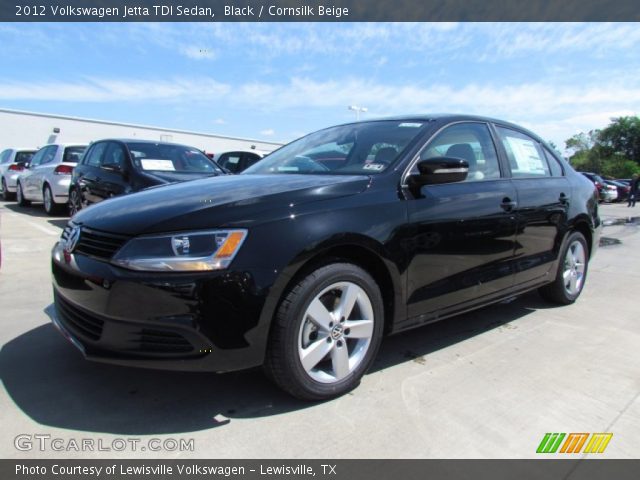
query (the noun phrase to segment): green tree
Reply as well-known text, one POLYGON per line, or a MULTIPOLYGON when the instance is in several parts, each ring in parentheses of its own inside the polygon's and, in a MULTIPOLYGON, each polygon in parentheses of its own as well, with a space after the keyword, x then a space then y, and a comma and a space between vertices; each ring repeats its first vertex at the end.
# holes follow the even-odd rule
POLYGON ((569 161, 577 170, 590 171, 614 178, 629 178, 635 173, 640 173, 640 117, 620 117, 613 119, 607 127, 601 130, 592 130, 587 133, 582 132, 575 135, 565 141, 566 149, 572 151, 569 161))
POLYGON ((599 143, 612 149, 612 151, 640 164, 640 118, 636 116, 628 116, 613 119, 609 126, 601 131, 598 139, 599 143))
POLYGON ((580 152, 587 151, 594 147, 598 143, 598 139, 600 130, 592 130, 587 133, 581 132, 573 136, 565 141, 566 149, 568 150, 572 150, 575 154, 580 152))

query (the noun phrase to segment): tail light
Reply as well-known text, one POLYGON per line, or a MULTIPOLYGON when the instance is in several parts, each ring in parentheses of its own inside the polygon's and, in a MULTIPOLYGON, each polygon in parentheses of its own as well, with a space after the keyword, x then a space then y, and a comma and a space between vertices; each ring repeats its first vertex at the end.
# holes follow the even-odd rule
POLYGON ((13 164, 9 166, 8 170, 13 171, 23 171, 25 166, 17 164, 13 164))
POLYGON ((60 165, 55 168, 55 169, 53 173, 56 175, 71 175, 73 171, 73 167, 68 165, 60 165))

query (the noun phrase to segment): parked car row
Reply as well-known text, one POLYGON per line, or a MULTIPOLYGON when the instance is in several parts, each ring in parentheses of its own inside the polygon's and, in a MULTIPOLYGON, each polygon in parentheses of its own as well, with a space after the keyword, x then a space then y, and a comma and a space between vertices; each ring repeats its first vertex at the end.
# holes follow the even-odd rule
POLYGON ((202 177, 239 173, 263 158, 266 153, 254 150, 222 152, 215 156, 225 165, 221 166, 213 159, 215 155, 208 155, 196 148, 172 143, 138 140, 107 139, 94 142, 89 146, 82 144, 49 144, 39 149, 9 148, 0 153, 0 175, 3 199, 16 200, 19 206, 27 206, 33 202, 42 203, 46 212, 51 215, 60 214, 67 209, 72 216, 81 209, 105 199, 142 190, 150 187, 189 180, 202 177))
POLYGON ((579 172, 593 183, 598 192, 600 201, 607 202, 617 202, 626 201, 630 195, 630 179, 605 179, 596 173, 590 172, 579 172))

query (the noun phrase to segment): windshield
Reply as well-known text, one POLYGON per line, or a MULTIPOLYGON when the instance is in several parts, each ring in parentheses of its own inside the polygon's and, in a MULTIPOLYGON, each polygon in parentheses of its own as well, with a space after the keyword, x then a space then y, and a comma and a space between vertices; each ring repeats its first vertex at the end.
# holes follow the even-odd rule
POLYGON ((167 172, 223 174, 223 172, 216 164, 200 151, 194 148, 180 145, 169 144, 139 143, 127 143, 133 163, 137 169, 145 171, 167 172))
POLYGON ((293 142, 272 153, 241 174, 293 173, 298 174, 378 174, 386 170, 402 153, 412 140, 426 129, 426 122, 398 121, 375 121, 334 127, 314 133, 293 142))
POLYGON ((25 163, 30 162, 35 153, 35 151, 18 151, 15 156, 14 163, 23 164, 25 163))
POLYGON ((72 146, 70 147, 66 147, 64 151, 63 162, 72 163, 78 163, 82 157, 83 154, 87 146, 72 146))

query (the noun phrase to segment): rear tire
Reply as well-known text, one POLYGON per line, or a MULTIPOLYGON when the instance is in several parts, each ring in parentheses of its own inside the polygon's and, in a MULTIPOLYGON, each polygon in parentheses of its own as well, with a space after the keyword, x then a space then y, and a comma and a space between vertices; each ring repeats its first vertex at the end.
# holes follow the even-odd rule
POLYGON ((289 290, 277 311, 271 331, 265 364, 266 373, 279 387, 296 397, 305 400, 323 400, 339 396, 355 388, 374 361, 382 337, 384 317, 384 309, 380 289, 371 276, 360 267, 346 263, 335 263, 320 268, 308 275, 289 290))
POLYGON ((58 215, 63 209, 65 205, 60 205, 55 203, 53 195, 51 189, 49 185, 45 185, 43 191, 43 198, 44 208, 46 213, 51 216, 58 215))
POLYGON ((567 239, 559 257, 559 262, 558 269, 555 280, 551 283, 539 289, 540 295, 547 300, 562 305, 567 305, 575 302, 580 295, 586 281, 588 269, 588 246, 584 236, 579 232, 572 232, 567 239))
POLYGON ((6 181, 3 177, 2 180, 2 194, 3 200, 8 201, 16 200, 15 199, 16 194, 9 191, 7 186, 6 181))
POLYGON ((17 204, 22 207, 26 207, 30 205, 31 203, 30 201, 24 198, 24 196, 21 183, 19 181, 17 184, 16 194, 17 204))
POLYGON ((76 213, 82 209, 82 204, 80 195, 76 188, 72 188, 69 195, 69 200, 68 204, 69 214, 72 218, 76 213))

